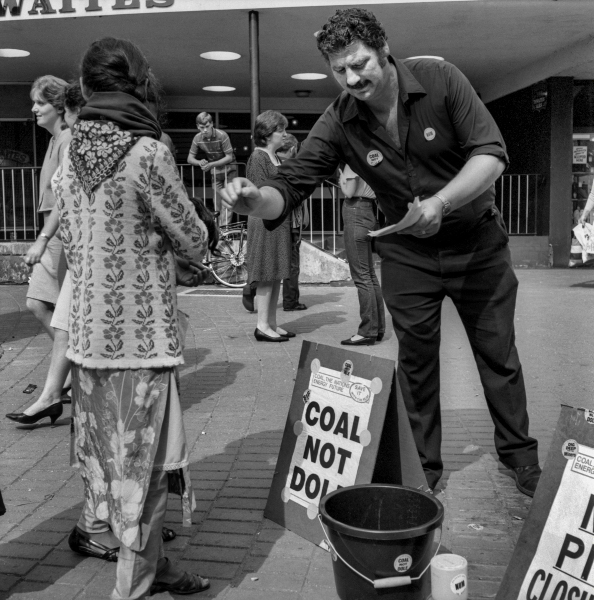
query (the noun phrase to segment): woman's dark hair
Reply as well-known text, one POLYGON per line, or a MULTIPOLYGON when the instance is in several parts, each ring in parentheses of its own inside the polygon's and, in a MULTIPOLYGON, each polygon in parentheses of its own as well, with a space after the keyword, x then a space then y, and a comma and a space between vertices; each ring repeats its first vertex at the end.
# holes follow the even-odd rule
POLYGON ((265 147, 267 143, 266 139, 276 131, 280 131, 284 129, 288 126, 288 121, 281 113, 271 110, 267 110, 257 116, 254 127, 253 137, 255 145, 259 147, 265 147))
POLYGON ((72 111, 76 111, 80 109, 85 106, 86 102, 82 94, 82 90, 78 81, 69 83, 66 88, 64 94, 64 105, 68 110, 72 111))
POLYGON ((194 197, 189 197, 189 198, 193 205, 199 218, 203 221, 207 229, 208 235, 208 248, 213 255, 220 255, 220 253, 217 249, 219 238, 219 233, 214 214, 207 208, 202 200, 194 197))
POLYGON ((384 28, 372 12, 360 8, 338 9, 336 12, 316 35, 318 48, 325 60, 329 61, 329 55, 337 53, 354 43, 360 41, 377 52, 380 58, 384 58, 383 49, 386 43, 387 38, 384 28))
POLYGON ((64 111, 64 94, 68 84, 65 80, 51 75, 45 75, 36 79, 32 85, 30 93, 31 100, 35 101, 35 96, 37 95, 46 102, 53 106, 59 114, 63 115, 64 111))
POLYGON ((142 102, 146 102, 150 98, 156 99, 159 95, 159 87, 156 79, 151 71, 147 60, 142 52, 135 44, 128 40, 107 37, 92 43, 82 59, 81 72, 83 85, 91 92, 109 92, 118 91, 130 94, 142 102))

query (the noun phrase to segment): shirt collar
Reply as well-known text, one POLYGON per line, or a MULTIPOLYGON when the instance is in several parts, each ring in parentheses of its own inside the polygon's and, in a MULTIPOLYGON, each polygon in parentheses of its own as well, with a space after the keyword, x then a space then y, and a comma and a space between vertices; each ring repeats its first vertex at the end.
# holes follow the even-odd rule
MULTIPOLYGON (((426 95, 426 91, 404 64, 390 55, 387 59, 396 66, 399 88, 399 96, 404 104, 415 99, 414 96, 421 95, 426 95)), ((356 116, 367 120, 367 110, 364 102, 359 101, 353 96, 344 91, 343 94, 347 96, 346 101, 346 105, 342 117, 342 122, 346 122, 356 116)))

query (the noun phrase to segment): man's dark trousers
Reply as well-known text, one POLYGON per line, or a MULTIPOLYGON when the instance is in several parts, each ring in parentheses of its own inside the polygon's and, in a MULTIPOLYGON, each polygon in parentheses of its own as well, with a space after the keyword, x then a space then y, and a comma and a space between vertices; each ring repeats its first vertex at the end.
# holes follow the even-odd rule
POLYGON ((507 237, 498 212, 492 211, 470 232, 465 235, 462 243, 440 245, 423 243, 410 236, 395 237, 397 233, 377 239, 376 248, 382 259, 382 288, 384 299, 391 314, 399 343, 398 376, 417 447, 429 486, 434 488, 442 474, 439 354, 442 300, 447 296, 451 298, 462 320, 476 361, 489 410, 495 426, 495 446, 501 461, 510 467, 527 466, 538 462, 537 441, 528 435, 528 418, 522 369, 515 344, 514 317, 518 281, 512 269, 507 237))
POLYGON ((296 228, 291 228, 291 249, 290 272, 290 277, 283 280, 283 287, 282 296, 284 309, 291 309, 298 305, 300 296, 299 289, 300 261, 300 256, 301 234, 300 230, 296 228))

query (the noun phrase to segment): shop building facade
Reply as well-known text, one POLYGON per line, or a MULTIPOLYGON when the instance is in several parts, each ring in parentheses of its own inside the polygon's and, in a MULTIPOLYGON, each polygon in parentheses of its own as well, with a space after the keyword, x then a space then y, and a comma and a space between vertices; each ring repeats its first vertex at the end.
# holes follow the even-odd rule
MULTIPOLYGON (((259 14, 259 110, 276 109, 289 117, 289 131, 303 140, 313 123, 339 92, 331 77, 313 82, 290 79, 294 72, 318 72, 329 76, 329 70, 317 53, 312 35, 334 10, 349 2, 294 0, 225 0, 0 0, 0 46, 27 46, 32 58, 14 59, 0 57, 0 194, 4 194, 0 211, 0 240, 33 238, 36 233, 32 198, 35 194, 35 170, 42 162, 49 135, 33 123, 28 90, 34 77, 50 72, 69 80, 76 75, 76 63, 90 40, 105 36, 128 37, 142 46, 167 92, 168 117, 165 129, 176 143, 178 164, 184 165, 194 133, 196 113, 205 110, 214 115, 216 125, 230 134, 238 163, 245 164, 251 150, 250 130, 254 112, 253 47, 250 14, 259 14), (212 63, 198 58, 203 50, 235 50, 241 58, 232 63, 212 63), (231 84, 236 89, 228 95, 203 92, 204 83, 231 84), (19 214, 32 225, 19 230, 7 226, 9 213, 19 214), (67 51, 60 41, 70 40, 67 51), (9 186, 13 191, 9 199, 5 192, 9 186)), ((364 1, 349 4, 369 7, 385 25, 393 55, 399 57, 423 54, 440 55, 460 67, 480 94, 502 130, 510 156, 510 168, 497 183, 498 204, 510 231, 514 261, 517 266, 568 266, 573 214, 592 187, 592 162, 594 154, 594 51, 588 28, 588 5, 580 0, 525 0, 513 4, 506 0, 364 1)), ((326 229, 341 227, 334 207, 321 213, 326 229)))

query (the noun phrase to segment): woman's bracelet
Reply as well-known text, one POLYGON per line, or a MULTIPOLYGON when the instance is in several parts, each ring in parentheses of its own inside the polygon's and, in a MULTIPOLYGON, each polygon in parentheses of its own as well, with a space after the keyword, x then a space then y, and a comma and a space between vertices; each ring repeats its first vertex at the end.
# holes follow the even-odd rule
POLYGON ((51 237, 47 234, 43 232, 41 232, 39 237, 41 238, 45 238, 47 243, 48 241, 49 243, 50 238, 51 237))

